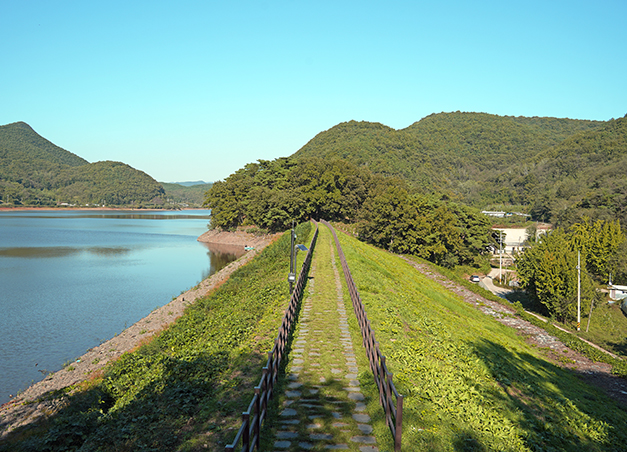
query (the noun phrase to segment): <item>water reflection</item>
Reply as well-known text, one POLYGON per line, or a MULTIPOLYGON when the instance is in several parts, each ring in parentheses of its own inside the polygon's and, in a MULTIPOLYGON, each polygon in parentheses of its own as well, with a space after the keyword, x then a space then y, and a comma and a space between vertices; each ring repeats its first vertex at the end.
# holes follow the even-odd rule
POLYGON ((76 357, 149 314, 157 306, 161 306, 243 254, 243 247, 223 247, 203 246, 196 240, 207 228, 208 211, 165 212, 136 212, 59 211, 0 212, 0 333, 0 404, 8 402, 9 396, 44 377, 37 369, 57 370, 68 360, 76 357), (173 218, 180 221, 149 221, 173 218))
POLYGON ((17 247, 13 248, 6 248, 0 249, 0 257, 21 258, 56 258, 69 256, 81 252, 81 249, 72 247, 17 247))
POLYGON ((13 258, 24 258, 28 259, 43 258, 59 258, 74 255, 85 252, 104 257, 109 257, 120 256, 131 252, 131 248, 119 247, 71 247, 60 246, 56 247, 22 247, 0 248, 0 257, 13 258))
POLYGON ((132 251, 130 248, 120 247, 91 247, 86 249, 86 251, 92 254, 97 255, 103 257, 117 257, 128 254, 132 251))
POLYGON ((208 254, 210 261, 210 267, 207 271, 203 272, 203 279, 208 277, 226 266, 231 262, 244 255, 246 252, 242 246, 230 245, 211 243, 202 243, 208 250, 208 254))
POLYGON ((191 219, 195 220, 200 219, 210 219, 210 215, 172 214, 168 212, 158 213, 83 213, 72 214, 70 211, 63 214, 41 214, 37 213, 33 214, 29 214, 30 212, 15 214, 2 212, 2 218, 22 218, 26 217, 30 218, 49 219, 122 219, 145 220, 182 220, 191 219))

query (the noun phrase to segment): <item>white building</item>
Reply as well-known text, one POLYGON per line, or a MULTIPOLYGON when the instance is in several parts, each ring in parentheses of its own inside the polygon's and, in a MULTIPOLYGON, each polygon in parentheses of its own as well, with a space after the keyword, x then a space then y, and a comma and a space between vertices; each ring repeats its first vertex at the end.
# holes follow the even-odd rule
POLYGON ((493 228, 494 231, 501 231, 504 239, 503 244, 504 253, 509 254, 513 253, 515 251, 520 251, 522 247, 528 236, 525 228, 493 228))
POLYGON ((610 285, 608 286, 609 292, 609 298, 612 300, 620 300, 627 299, 627 286, 621 285, 610 285))

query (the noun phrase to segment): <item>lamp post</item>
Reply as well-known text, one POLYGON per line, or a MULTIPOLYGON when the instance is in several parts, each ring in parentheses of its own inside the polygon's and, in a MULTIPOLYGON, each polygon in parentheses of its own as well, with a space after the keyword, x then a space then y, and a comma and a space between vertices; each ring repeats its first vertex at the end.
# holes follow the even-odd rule
POLYGON ((293 289, 293 285, 296 279, 294 270, 295 250, 294 252, 295 239, 296 237, 294 227, 294 222, 292 222, 291 236, 290 253, 290 270, 288 275, 289 291, 291 295, 293 289))
POLYGON ((293 291, 294 284, 296 281, 296 277, 295 270, 297 258, 297 251, 308 251, 308 249, 305 245, 301 244, 295 244, 295 240, 297 237, 294 230, 294 222, 291 232, 290 257, 290 271, 288 275, 288 279, 290 295, 293 291))

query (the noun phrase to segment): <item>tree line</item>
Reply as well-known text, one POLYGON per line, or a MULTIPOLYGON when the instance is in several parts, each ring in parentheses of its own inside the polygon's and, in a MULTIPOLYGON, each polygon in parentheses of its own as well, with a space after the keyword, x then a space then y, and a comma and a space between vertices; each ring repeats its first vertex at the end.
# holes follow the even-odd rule
POLYGON ((293 221, 301 222, 311 218, 353 223, 361 239, 394 252, 416 254, 438 264, 450 267, 459 264, 477 264, 480 255, 486 253, 494 240, 489 222, 478 210, 444 200, 437 196, 421 194, 401 179, 375 174, 368 169, 339 158, 327 159, 314 158, 282 158, 271 161, 261 160, 247 165, 222 181, 216 182, 207 193, 204 206, 211 209, 211 224, 213 228, 232 229, 242 225, 254 225, 274 232, 289 228, 293 221))

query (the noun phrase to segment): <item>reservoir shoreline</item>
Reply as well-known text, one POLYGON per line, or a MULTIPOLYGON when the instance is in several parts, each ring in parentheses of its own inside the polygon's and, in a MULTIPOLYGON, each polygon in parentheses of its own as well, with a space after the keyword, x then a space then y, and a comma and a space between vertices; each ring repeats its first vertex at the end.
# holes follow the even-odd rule
POLYGON ((270 243, 277 239, 280 234, 268 235, 254 235, 241 230, 230 232, 211 230, 198 237, 198 241, 205 243, 217 252, 228 252, 242 254, 239 258, 160 308, 155 309, 147 316, 124 330, 119 334, 88 351, 56 372, 41 371, 46 375, 43 380, 35 383, 0 407, 0 439, 17 428, 31 423, 44 416, 50 416, 63 405, 62 396, 55 392, 96 377, 102 373, 104 367, 124 354, 147 342, 181 316, 187 307, 224 283, 235 270, 249 262, 270 243))

